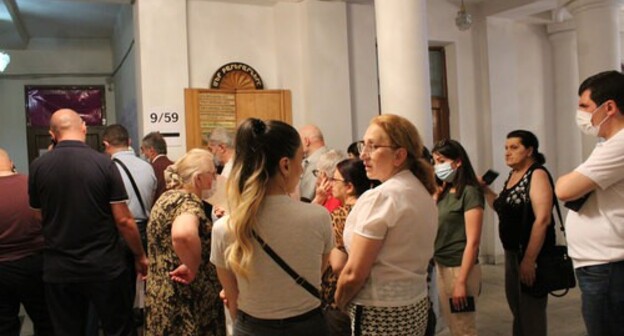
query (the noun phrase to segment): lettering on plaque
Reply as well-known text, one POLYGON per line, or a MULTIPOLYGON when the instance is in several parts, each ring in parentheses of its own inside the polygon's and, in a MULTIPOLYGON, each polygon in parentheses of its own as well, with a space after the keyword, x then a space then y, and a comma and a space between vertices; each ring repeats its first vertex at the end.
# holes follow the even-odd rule
POLYGON ((225 89, 229 90, 248 89, 257 89, 259 90, 264 88, 262 78, 254 68, 246 64, 238 62, 231 62, 220 67, 214 74, 210 82, 210 87, 213 89, 225 89))
POLYGON ((200 130, 202 135, 208 135, 215 127, 222 127, 232 132, 234 132, 236 128, 236 117, 235 94, 231 93, 202 92, 198 94, 198 106, 200 130))

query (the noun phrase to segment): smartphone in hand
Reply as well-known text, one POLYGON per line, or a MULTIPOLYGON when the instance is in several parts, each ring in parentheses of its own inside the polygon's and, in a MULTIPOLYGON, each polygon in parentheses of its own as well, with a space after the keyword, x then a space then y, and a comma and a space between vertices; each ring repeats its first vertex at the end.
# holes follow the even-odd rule
POLYGON ((481 178, 486 185, 490 185, 499 175, 499 173, 491 169, 488 169, 481 178))
POLYGON ((462 309, 457 309, 454 307, 452 298, 449 298, 449 302, 451 313, 455 313, 474 312, 475 310, 475 304, 474 297, 470 296, 469 296, 465 299, 467 299, 467 305, 461 308, 462 309))

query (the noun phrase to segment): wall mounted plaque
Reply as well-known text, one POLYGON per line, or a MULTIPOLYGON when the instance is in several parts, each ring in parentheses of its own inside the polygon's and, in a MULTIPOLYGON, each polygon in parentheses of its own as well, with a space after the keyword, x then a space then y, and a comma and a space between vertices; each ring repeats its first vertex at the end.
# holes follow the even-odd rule
POLYGON ((250 90, 255 89, 259 90, 263 89, 263 82, 260 76, 256 70, 250 66, 246 64, 238 62, 233 62, 224 65, 217 70, 213 76, 210 83, 210 88, 214 89, 233 90, 250 90))

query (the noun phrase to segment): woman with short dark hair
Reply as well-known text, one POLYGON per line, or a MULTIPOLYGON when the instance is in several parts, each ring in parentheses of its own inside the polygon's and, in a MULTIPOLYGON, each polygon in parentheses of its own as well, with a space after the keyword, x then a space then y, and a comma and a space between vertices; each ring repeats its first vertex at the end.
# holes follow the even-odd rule
POLYGON ((545 158, 539 151, 539 143, 537 137, 528 130, 516 130, 508 133, 505 145, 505 161, 511 170, 502 190, 498 195, 486 186, 485 193, 488 203, 496 210, 499 220, 499 235, 505 251, 505 284, 507 301, 513 316, 513 336, 532 336, 547 335, 546 313, 548 292, 536 292, 534 285, 536 273, 536 261, 539 255, 556 244, 552 213, 554 197, 553 187, 548 172, 544 166, 545 158))

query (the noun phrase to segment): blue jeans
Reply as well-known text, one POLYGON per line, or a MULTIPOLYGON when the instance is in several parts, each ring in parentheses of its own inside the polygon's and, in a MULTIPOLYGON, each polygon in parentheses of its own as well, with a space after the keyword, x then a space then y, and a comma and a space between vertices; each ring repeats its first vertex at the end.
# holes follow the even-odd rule
POLYGON ((582 312, 587 331, 589 336, 603 336, 624 335, 624 261, 620 261, 599 265, 583 267, 576 269, 576 274, 582 295, 582 312))
POLYGON ((325 336, 329 335, 328 328, 322 313, 321 309, 315 309, 298 317, 281 320, 265 320, 255 318, 239 310, 235 321, 233 335, 236 336, 287 336, 291 335, 304 336, 325 336))

